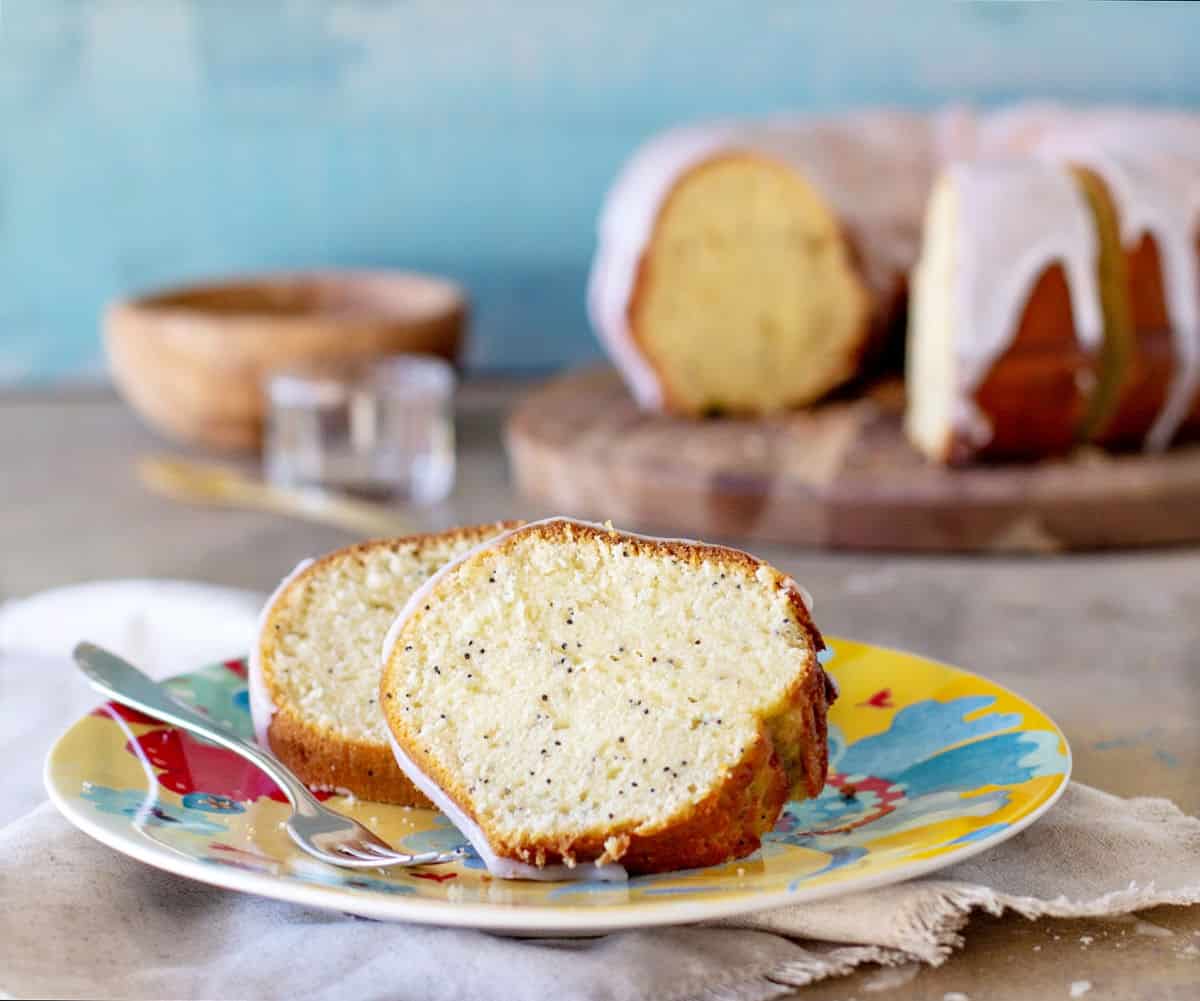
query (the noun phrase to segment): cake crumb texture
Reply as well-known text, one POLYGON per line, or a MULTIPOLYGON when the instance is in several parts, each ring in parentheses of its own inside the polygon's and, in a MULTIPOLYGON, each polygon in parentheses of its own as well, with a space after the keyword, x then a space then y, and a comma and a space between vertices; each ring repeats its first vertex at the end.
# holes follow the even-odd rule
POLYGON ((635 873, 718 863, 754 851, 788 798, 817 795, 826 779, 825 677, 815 657, 823 645, 798 589, 777 570, 737 550, 636 536, 559 518, 520 529, 448 569, 409 607, 393 632, 380 693, 390 730, 409 756, 480 826, 497 854, 538 865, 587 861, 619 862, 635 873))
POLYGON ((265 617, 258 656, 264 683, 276 709, 267 728, 271 750, 310 785, 348 790, 360 798, 403 805, 430 805, 395 764, 378 700, 381 648, 388 629, 409 596, 445 563, 516 523, 497 523, 440 533, 361 543, 326 555, 301 572, 279 594, 265 617))

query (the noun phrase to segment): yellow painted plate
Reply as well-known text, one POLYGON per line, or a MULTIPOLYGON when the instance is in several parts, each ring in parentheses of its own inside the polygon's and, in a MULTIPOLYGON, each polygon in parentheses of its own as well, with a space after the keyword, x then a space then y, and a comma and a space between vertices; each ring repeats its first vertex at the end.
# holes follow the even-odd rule
MULTIPOLYGON (((57 743, 46 760, 46 784, 52 800, 70 821, 101 842, 153 866, 218 886, 379 919, 479 928, 513 934, 580 935, 644 926, 693 922, 830 897, 908 879, 957 862, 1015 835, 1052 805, 1067 784, 1072 759, 1065 739, 1053 721, 1023 698, 969 672, 904 653, 834 638, 830 669, 842 692, 830 715, 830 777, 820 798, 790 803, 758 853, 717 867, 632 878, 627 884, 506 882, 491 879, 473 854, 462 864, 412 871, 353 872, 326 866, 299 852, 281 828, 288 811, 274 783, 235 755, 120 707, 104 706, 77 722, 57 743)), ((334 797, 329 805, 358 817, 395 846, 414 851, 454 848, 465 841, 440 813, 334 797)), ((174 694, 243 735, 251 735, 244 661, 229 661, 170 681, 174 694)))

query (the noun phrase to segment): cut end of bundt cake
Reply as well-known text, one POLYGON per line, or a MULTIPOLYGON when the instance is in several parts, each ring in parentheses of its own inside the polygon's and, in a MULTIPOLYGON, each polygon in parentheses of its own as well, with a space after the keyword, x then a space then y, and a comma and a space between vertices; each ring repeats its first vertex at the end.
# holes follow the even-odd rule
POLYGON ((955 426, 966 422, 954 414, 958 406, 955 355, 956 300, 955 274, 958 258, 958 193, 948 176, 942 175, 935 184, 926 209, 923 248, 911 280, 910 310, 906 356, 907 409, 905 419, 908 438, 920 452, 937 462, 949 462, 955 426))
MULTIPOLYGON (((976 457, 1003 459, 1033 458, 1066 452, 1080 440, 1099 380, 1097 365, 1109 317, 1117 318, 1120 304, 1115 293, 1102 301, 1101 290, 1112 278, 1105 266, 1118 264, 1112 253, 1102 253, 1096 220, 1082 184, 1064 165, 1034 160, 998 160, 955 163, 937 180, 928 205, 923 245, 912 288, 908 342, 906 432, 917 449, 936 462, 961 463, 976 457)), ((1093 417, 1095 421, 1110 409, 1106 400, 1093 417)))
POLYGON ((695 416, 713 413, 770 413, 814 402, 856 373, 868 334, 871 305, 834 211, 797 171, 759 155, 727 153, 696 165, 678 180, 665 201, 642 259, 629 312, 630 336, 661 384, 663 405, 668 411, 695 416))
POLYGON ((722 862, 754 851, 789 798, 816 795, 824 785, 826 766, 826 680, 816 655, 823 646, 800 588, 773 568, 737 550, 638 536, 567 519, 549 519, 501 535, 444 568, 412 597, 387 636, 380 699, 401 763, 460 826, 498 876, 596 875, 596 867, 618 863, 630 872, 663 871, 722 862))
POLYGON ((310 786, 350 793, 364 799, 407 805, 429 805, 395 763, 378 703, 379 657, 387 631, 410 595, 444 564, 488 538, 513 527, 515 523, 498 523, 435 534, 366 542, 302 564, 279 587, 264 608, 250 668, 251 710, 257 737, 310 786))

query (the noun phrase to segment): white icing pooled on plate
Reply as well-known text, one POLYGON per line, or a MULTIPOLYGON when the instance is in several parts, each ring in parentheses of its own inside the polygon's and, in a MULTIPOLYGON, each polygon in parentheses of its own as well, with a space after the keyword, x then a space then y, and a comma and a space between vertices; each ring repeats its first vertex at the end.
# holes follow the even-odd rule
POLYGON ((1000 159, 953 164, 947 171, 960 199, 957 243, 960 255, 953 298, 957 312, 954 329, 955 354, 958 362, 959 423, 975 436, 987 422, 971 399, 994 365, 1013 344, 1021 315, 1038 280, 1051 265, 1061 264, 1066 275, 1076 340, 1089 352, 1099 349, 1104 333, 1097 274, 1097 240, 1089 207, 1064 166, 1034 159, 1000 159))
POLYGON ((268 729, 277 708, 271 698, 264 674, 261 658, 262 645, 266 638, 267 622, 275 605, 289 585, 313 563, 314 559, 305 559, 298 564, 280 583, 264 604, 259 616, 254 645, 248 661, 248 689, 249 705, 256 742, 268 749, 268 729))

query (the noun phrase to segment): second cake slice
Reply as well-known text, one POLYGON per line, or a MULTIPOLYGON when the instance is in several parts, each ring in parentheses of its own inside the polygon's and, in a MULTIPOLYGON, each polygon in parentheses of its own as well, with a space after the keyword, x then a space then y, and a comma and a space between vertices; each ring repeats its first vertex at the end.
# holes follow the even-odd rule
POLYGON ((516 523, 495 523, 439 533, 371 541, 345 548, 301 565, 280 585, 263 610, 257 642, 250 663, 250 705, 257 738, 311 786, 380 802, 426 807, 429 803, 395 765, 378 705, 379 655, 386 632, 408 597, 442 565, 516 523))

